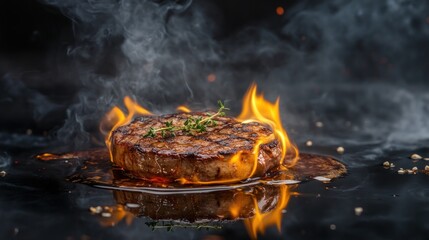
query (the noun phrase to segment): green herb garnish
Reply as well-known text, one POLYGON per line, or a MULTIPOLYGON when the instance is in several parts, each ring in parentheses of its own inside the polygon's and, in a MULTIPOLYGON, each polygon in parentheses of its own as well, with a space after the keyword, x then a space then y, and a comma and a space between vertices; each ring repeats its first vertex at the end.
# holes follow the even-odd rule
POLYGON ((182 126, 174 126, 172 121, 165 122, 165 127, 154 129, 156 128, 150 127, 149 130, 143 137, 155 137, 159 132, 162 137, 175 136, 175 132, 180 131, 187 132, 185 133, 192 134, 194 131, 199 133, 207 131, 207 127, 212 127, 217 126, 217 121, 213 118, 220 116, 225 116, 225 110, 229 110, 229 108, 226 108, 224 104, 220 101, 218 101, 219 108, 217 112, 214 114, 207 113, 207 117, 203 118, 202 116, 196 117, 191 117, 187 118, 182 126))

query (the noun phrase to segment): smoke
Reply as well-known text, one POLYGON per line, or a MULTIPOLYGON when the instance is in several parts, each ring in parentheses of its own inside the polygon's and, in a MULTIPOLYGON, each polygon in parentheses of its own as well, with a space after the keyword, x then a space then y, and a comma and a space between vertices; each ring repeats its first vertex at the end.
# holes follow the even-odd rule
POLYGON ((11 162, 11 156, 6 152, 0 152, 0 169, 4 169, 10 166, 11 162))
MULTIPOLYGON (((171 111, 179 104, 187 104, 203 109, 214 105, 217 99, 224 99, 235 109, 239 109, 241 96, 252 81, 256 81, 269 98, 281 97, 283 118, 294 139, 299 143, 311 137, 329 144, 347 143, 386 142, 386 147, 399 143, 428 139, 429 125, 426 120, 429 115, 427 85, 429 49, 427 45, 429 38, 429 5, 423 1, 390 0, 374 1, 368 0, 344 1, 336 0, 315 3, 311 1, 300 1, 288 8, 284 16, 270 15, 245 24, 240 29, 232 31, 228 21, 239 21, 239 19, 228 19, 216 1, 169 1, 165 0, 143 1, 99 1, 45 0, 48 4, 56 7, 73 22, 75 42, 65 50, 75 64, 70 71, 76 72, 81 86, 74 103, 68 110, 66 123, 58 132, 59 137, 66 140, 72 139, 78 145, 87 145, 101 117, 111 106, 119 104, 124 96, 129 95, 146 107, 159 113, 171 111), (313 126, 315 121, 322 121, 325 126, 321 131, 313 126), (217 81, 207 82, 208 74, 215 74, 217 81)), ((240 10, 246 11, 245 3, 240 10)))
POLYGON ((39 92, 29 88, 20 80, 18 76, 5 75, 2 79, 1 86, 5 91, 5 94, 0 97, 0 102, 11 102, 23 100, 21 97, 26 95, 25 104, 31 105, 33 112, 33 117, 36 121, 40 121, 49 113, 58 110, 61 106, 58 104, 53 102, 45 96, 39 92))
MULTIPOLYGON (((330 131, 347 131, 347 121, 356 131, 348 132, 350 139, 354 135, 365 134, 370 136, 366 141, 376 138, 381 141, 386 141, 386 147, 428 139, 429 126, 426 120, 429 115, 427 104, 428 93, 426 76, 429 74, 427 66, 429 48, 423 43, 429 39, 428 3, 414 1, 388 0, 385 1, 331 1, 321 4, 308 4, 304 3, 291 10, 289 21, 282 29, 282 34, 292 40, 291 42, 299 52, 290 56, 289 65, 280 69, 277 75, 286 75, 291 82, 301 81, 289 91, 297 99, 314 98, 302 92, 316 90, 320 92, 309 109, 315 111, 312 121, 323 120, 327 126, 331 125, 330 131), (302 93, 293 93, 300 88, 302 93)), ((287 104, 292 108, 295 102, 291 101, 287 104)))
POLYGON ((197 96, 204 96, 211 95, 206 85, 203 90, 196 82, 205 80, 205 76, 210 73, 205 64, 220 62, 214 43, 207 34, 211 24, 204 21, 205 11, 191 11, 190 14, 182 15, 189 7, 192 1, 48 1, 47 3, 56 6, 73 21, 76 43, 67 49, 68 55, 75 60, 75 70, 78 74, 83 89, 77 95, 76 103, 68 109, 65 125, 59 130, 57 135, 64 139, 76 139, 75 143, 82 145, 88 144, 91 138, 90 132, 94 130, 102 115, 113 105, 120 104, 123 97, 129 95, 150 109, 161 109, 161 106, 170 106, 181 103, 190 102, 197 96))

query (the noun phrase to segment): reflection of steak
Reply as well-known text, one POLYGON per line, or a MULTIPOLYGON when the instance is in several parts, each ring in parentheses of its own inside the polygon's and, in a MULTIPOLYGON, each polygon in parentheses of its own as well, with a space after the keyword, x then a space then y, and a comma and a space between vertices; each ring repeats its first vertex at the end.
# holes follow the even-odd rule
POLYGON ((182 178, 189 180, 211 181, 222 180, 240 180, 247 179, 252 174, 254 158, 251 152, 259 139, 272 137, 272 141, 266 144, 261 145, 258 155, 257 169, 253 177, 262 176, 271 169, 278 167, 281 154, 281 148, 270 129, 258 123, 240 123, 232 118, 224 117, 216 117, 217 126, 208 126, 205 132, 191 134, 177 130, 176 136, 162 137, 160 133, 153 137, 144 137, 151 127, 156 129, 165 127, 167 121, 172 121, 174 126, 183 126, 185 121, 190 117, 206 117, 208 113, 180 113, 168 115, 138 118, 129 124, 117 128, 113 133, 111 138, 113 159, 114 163, 128 171, 137 178, 150 179, 161 179, 167 181, 172 181, 182 178), (242 153, 239 161, 231 161, 232 157, 239 152, 242 153))
POLYGON ((233 220, 253 217, 257 208, 261 213, 265 213, 274 209, 279 203, 281 191, 279 186, 273 186, 265 185, 243 190, 229 190, 206 193, 184 194, 176 194, 160 195, 147 193, 120 191, 114 191, 114 197, 117 203, 123 205, 130 203, 141 205, 137 208, 129 208, 128 210, 137 216, 144 216, 149 217, 153 220, 179 220, 189 222, 197 222, 207 220, 233 220))

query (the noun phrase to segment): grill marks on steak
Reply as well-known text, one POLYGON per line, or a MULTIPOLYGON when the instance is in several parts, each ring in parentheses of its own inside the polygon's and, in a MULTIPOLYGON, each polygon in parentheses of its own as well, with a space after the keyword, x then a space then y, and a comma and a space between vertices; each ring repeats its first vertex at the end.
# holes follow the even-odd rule
POLYGON ((173 125, 178 127, 183 126, 185 121, 190 117, 207 117, 207 113, 182 113, 159 116, 139 117, 129 124, 118 128, 113 132, 111 140, 112 144, 113 162, 126 170, 130 171, 136 177, 149 179, 155 177, 162 177, 172 181, 181 178, 191 178, 195 177, 209 181, 224 179, 245 179, 244 173, 253 167, 254 158, 252 152, 257 141, 262 138, 273 138, 271 142, 262 145, 258 157, 258 175, 262 175, 272 168, 277 166, 281 155, 280 145, 275 139, 272 131, 267 127, 256 122, 243 124, 230 117, 216 117, 217 126, 208 126, 206 131, 200 133, 194 132, 190 133, 181 131, 175 131, 176 136, 162 137, 160 133, 153 137, 144 137, 151 127, 156 129, 165 127, 166 122, 172 121, 173 125), (241 163, 246 164, 245 168, 240 163, 240 169, 236 166, 227 163, 237 152, 242 152, 241 163))
POLYGON ((156 117, 143 117, 135 119, 130 125, 118 128, 115 132, 121 133, 123 137, 118 136, 117 143, 126 142, 132 142, 139 151, 143 153, 153 153, 172 156, 181 155, 188 157, 194 157, 202 159, 209 158, 217 158, 223 155, 236 153, 240 150, 246 150, 251 151, 255 143, 259 136, 265 137, 272 134, 270 129, 257 123, 242 124, 230 118, 223 117, 216 118, 217 126, 207 128, 207 131, 200 133, 194 133, 191 136, 188 132, 177 131, 175 136, 162 137, 160 133, 153 137, 143 137, 148 131, 150 127, 157 128, 165 127, 165 122, 172 121, 174 126, 182 126, 188 117, 205 116, 203 113, 195 114, 185 114, 174 114, 156 117))

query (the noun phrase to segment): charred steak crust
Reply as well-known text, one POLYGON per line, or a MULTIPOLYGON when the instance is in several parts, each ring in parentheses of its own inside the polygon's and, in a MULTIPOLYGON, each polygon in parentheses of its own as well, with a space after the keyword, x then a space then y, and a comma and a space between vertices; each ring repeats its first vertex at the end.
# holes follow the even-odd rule
POLYGON ((182 126, 188 117, 206 117, 208 112, 198 113, 180 113, 160 116, 140 117, 128 124, 120 127, 113 132, 111 137, 113 162, 132 174, 135 178, 152 179, 162 179, 168 181, 173 181, 180 179, 206 181, 240 180, 247 179, 252 172, 254 160, 252 152, 257 141, 262 138, 273 137, 272 141, 262 145, 259 151, 257 169, 253 177, 263 176, 268 171, 279 166, 281 151, 280 145, 274 137, 271 129, 259 123, 255 122, 243 124, 230 117, 219 117, 215 118, 218 125, 207 127, 206 132, 189 134, 178 130, 175 136, 162 137, 160 133, 153 137, 144 137, 150 127, 157 128, 165 127, 165 122, 172 121, 174 126, 182 126), (241 153, 240 161, 233 163, 229 160, 240 151, 241 153))

